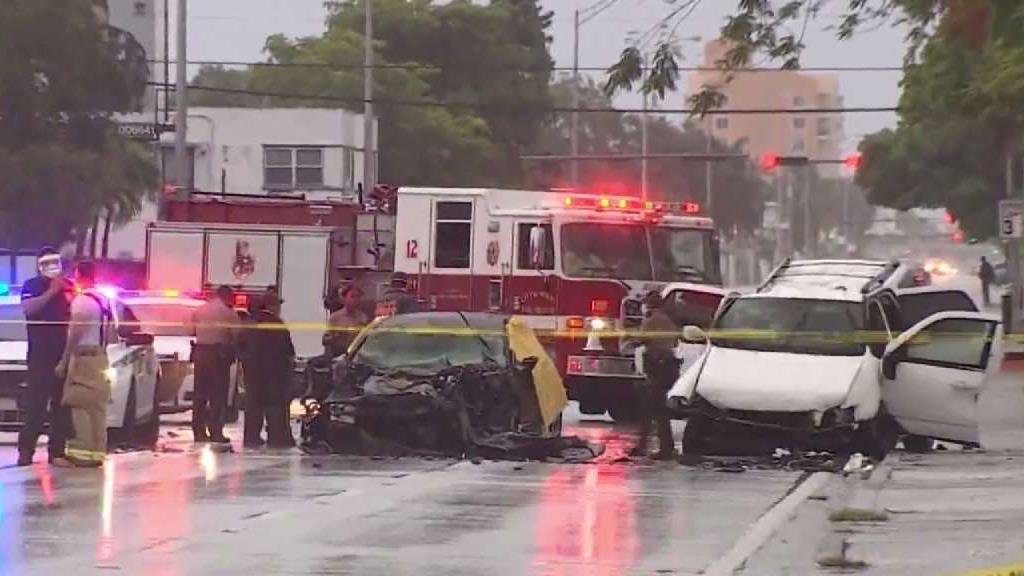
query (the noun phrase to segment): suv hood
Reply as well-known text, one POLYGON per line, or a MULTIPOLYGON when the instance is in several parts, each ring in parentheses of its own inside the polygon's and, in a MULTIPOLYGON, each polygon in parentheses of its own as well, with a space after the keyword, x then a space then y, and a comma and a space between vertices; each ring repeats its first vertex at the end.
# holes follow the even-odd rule
POLYGON ((696 390, 699 395, 716 407, 723 409, 781 412, 823 411, 843 404, 863 362, 863 356, 827 356, 758 351, 713 347, 700 374, 696 390))

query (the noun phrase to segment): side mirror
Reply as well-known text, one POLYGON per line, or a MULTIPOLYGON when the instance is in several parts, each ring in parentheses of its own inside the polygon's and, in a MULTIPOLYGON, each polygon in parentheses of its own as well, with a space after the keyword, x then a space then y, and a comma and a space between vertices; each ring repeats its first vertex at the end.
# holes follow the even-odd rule
POLYGON ((706 332, 698 326, 692 325, 686 325, 683 330, 683 340, 688 343, 705 343, 708 339, 706 332))
POLYGON ((145 346, 152 345, 154 341, 154 337, 152 334, 135 332, 123 337, 125 342, 129 346, 145 346))
POLYGON ((544 256, 547 251, 547 237, 545 229, 540 226, 534 226, 530 231, 530 262, 532 266, 538 270, 542 269, 544 265, 544 256))

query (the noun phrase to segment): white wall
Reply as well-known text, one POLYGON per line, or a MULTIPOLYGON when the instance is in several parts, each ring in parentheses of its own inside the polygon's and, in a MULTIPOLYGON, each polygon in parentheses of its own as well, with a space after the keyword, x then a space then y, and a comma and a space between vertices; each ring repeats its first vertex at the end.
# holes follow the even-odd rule
MULTIPOLYGON (((131 33, 145 50, 149 60, 162 60, 163 56, 163 5, 164 0, 107 0, 109 18, 108 22, 112 26, 131 33)), ((152 112, 155 106, 156 99, 154 87, 148 87, 142 110, 152 112)), ((149 62, 150 81, 158 77, 162 80, 162 65, 149 62)))

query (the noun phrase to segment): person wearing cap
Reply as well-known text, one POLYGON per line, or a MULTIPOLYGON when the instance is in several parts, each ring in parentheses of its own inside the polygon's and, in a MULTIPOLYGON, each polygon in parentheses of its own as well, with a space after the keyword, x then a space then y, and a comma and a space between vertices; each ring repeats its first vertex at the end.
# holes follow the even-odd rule
POLYGON ((240 322, 239 314, 234 310, 234 292, 229 286, 221 286, 193 315, 193 332, 195 339, 193 354, 195 381, 193 404, 192 424, 195 442, 229 443, 223 433, 230 381, 230 370, 235 358, 236 336, 240 322))
POLYGON ((280 316, 282 300, 275 292, 268 292, 260 298, 250 325, 241 338, 241 354, 246 381, 246 401, 244 419, 244 447, 255 448, 265 444, 271 447, 284 448, 295 446, 289 423, 290 381, 296 352, 289 332, 280 316), (262 439, 264 424, 267 430, 267 442, 262 439))
POLYGON ((407 275, 401 272, 395 272, 392 276, 389 285, 377 307, 376 316, 389 316, 399 314, 404 314, 419 312, 419 301, 408 291, 408 279, 407 275))
POLYGON ((652 290, 644 299, 646 314, 641 326, 641 340, 645 347, 644 358, 645 383, 641 398, 640 436, 631 454, 638 456, 646 455, 648 442, 652 429, 656 427, 659 443, 658 459, 672 459, 675 455, 674 443, 666 400, 667 393, 679 375, 679 362, 675 356, 674 351, 678 338, 678 328, 666 311, 663 300, 658 292, 652 290))
POLYGON ((54 373, 64 353, 73 287, 65 278, 60 255, 54 248, 46 247, 39 251, 37 262, 38 275, 26 281, 21 290, 21 303, 27 322, 27 349, 28 387, 26 391, 24 424, 18 435, 18 466, 27 466, 32 463, 38 439, 48 419, 50 425, 47 446, 50 463, 60 466, 71 466, 65 456, 65 445, 71 430, 71 418, 69 410, 61 405, 64 381, 54 373))
POLYGON ((331 314, 328 321, 328 329, 323 338, 325 352, 329 357, 334 358, 345 354, 349 346, 356 336, 359 329, 369 324, 369 319, 359 308, 363 293, 361 289, 353 284, 339 287, 339 295, 342 306, 331 314))

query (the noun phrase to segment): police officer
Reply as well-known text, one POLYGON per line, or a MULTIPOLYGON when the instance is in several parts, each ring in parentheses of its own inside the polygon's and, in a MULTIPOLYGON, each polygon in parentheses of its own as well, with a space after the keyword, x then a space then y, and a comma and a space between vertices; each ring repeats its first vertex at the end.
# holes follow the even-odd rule
POLYGON ((233 308, 234 292, 229 286, 221 286, 207 302, 194 313, 193 320, 195 343, 193 354, 195 377, 192 426, 196 442, 230 443, 229 439, 224 436, 223 431, 230 379, 230 368, 234 361, 237 329, 241 319, 233 308))
POLYGON ((264 444, 261 434, 265 422, 267 430, 267 445, 271 447, 284 448, 295 446, 289 423, 289 386, 295 354, 292 339, 280 316, 282 300, 274 293, 269 292, 262 297, 255 313, 251 320, 254 324, 242 337, 242 358, 244 371, 246 375, 246 403, 244 419, 244 446, 252 448, 264 444))
POLYGON ((59 466, 72 466, 65 456, 65 444, 71 428, 70 412, 62 405, 63 381, 54 372, 64 353, 70 309, 70 303, 73 293, 71 284, 65 279, 61 259, 56 249, 46 247, 39 252, 37 262, 38 275, 24 283, 21 295, 22 305, 27 322, 28 350, 27 354, 28 384, 25 399, 25 421, 18 438, 19 457, 17 463, 20 467, 32 464, 36 443, 49 414, 50 429, 48 446, 49 462, 59 466))
POLYGON ((653 427, 657 428, 659 448, 655 458, 669 460, 675 458, 675 451, 668 409, 666 405, 666 396, 679 374, 679 363, 674 354, 678 328, 664 309, 664 303, 659 293, 653 290, 645 298, 646 314, 641 326, 642 340, 645 346, 644 359, 644 368, 646 380, 641 400, 641 426, 639 439, 631 454, 635 456, 646 456, 648 440, 653 427))

